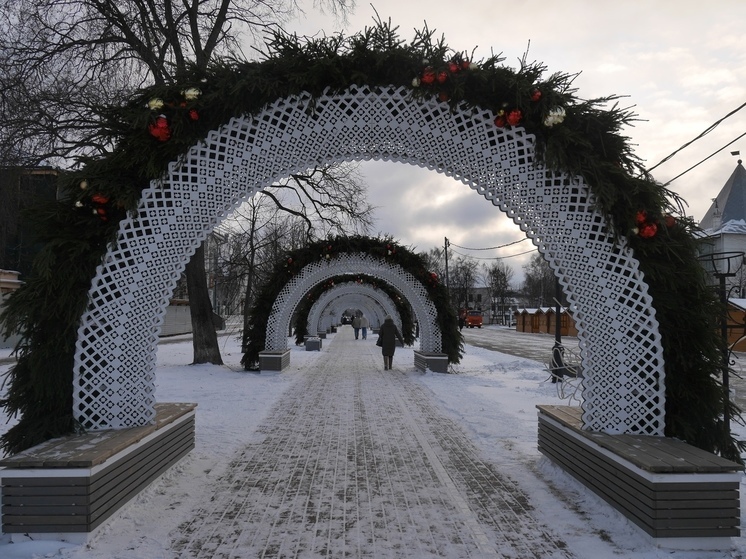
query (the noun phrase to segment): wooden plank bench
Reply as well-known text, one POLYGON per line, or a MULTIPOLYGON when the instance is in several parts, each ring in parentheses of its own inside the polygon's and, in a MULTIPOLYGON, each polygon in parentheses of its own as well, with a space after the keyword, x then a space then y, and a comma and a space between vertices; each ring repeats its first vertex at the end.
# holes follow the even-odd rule
POLYGON ((30 534, 39 539, 59 539, 84 543, 88 536, 130 500, 195 447, 195 404, 175 403, 155 404, 156 417, 154 425, 118 430, 95 431, 51 440, 0 461, 0 482, 2 486, 2 531, 7 534, 30 534))
POLYGON ((740 536, 740 483, 742 466, 677 440, 664 437, 622 434, 616 435, 582 430, 581 409, 577 407, 540 405, 538 442, 539 450, 633 522, 663 547, 687 549, 724 549, 731 546, 730 538, 740 536))

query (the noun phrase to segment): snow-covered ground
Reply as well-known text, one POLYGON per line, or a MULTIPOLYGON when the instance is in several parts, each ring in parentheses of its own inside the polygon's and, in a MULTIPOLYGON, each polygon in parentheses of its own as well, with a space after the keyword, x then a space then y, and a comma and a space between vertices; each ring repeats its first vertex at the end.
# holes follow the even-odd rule
MULTIPOLYGON (((292 345, 291 368, 281 373, 252 374, 240 370, 240 353, 235 336, 222 337, 224 366, 191 366, 191 341, 162 344, 158 352, 157 397, 159 401, 198 402, 196 448, 181 462, 160 478, 99 531, 88 545, 78 546, 56 541, 23 541, 12 543, 0 536, 0 559, 41 557, 79 559, 149 559, 177 557, 169 548, 175 528, 191 519, 192 513, 211 496, 211 486, 228 469, 231 459, 248 443, 256 440, 256 429, 281 395, 323 355, 319 352, 307 352, 292 345)), ((429 389, 442 412, 457 419, 494 467, 506 470, 528 494, 537 513, 571 544, 570 554, 580 559, 618 558, 639 559, 687 559, 746 558, 746 538, 733 538, 733 550, 723 552, 675 551, 657 548, 632 524, 540 455, 537 449, 537 404, 568 403, 558 396, 558 385, 551 384, 543 364, 467 345, 466 354, 455 375, 432 374, 410 375, 429 389)), ((398 349, 394 365, 414 371, 411 348, 398 349)), ((13 424, 0 414, 0 434, 13 424)), ((572 394, 573 386, 563 386, 567 396, 572 394)), ((10 367, 1 365, 0 376, 10 367)), ((7 356, 8 351, 0 350, 0 357, 7 356)))

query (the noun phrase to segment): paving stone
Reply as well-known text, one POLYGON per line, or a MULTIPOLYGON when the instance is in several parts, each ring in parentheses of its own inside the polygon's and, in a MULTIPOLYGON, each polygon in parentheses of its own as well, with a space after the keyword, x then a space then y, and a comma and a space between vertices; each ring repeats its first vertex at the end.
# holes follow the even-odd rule
POLYGON ((457 423, 442 415, 425 387, 413 380, 410 364, 392 370, 384 372, 380 349, 372 342, 354 341, 351 328, 341 328, 326 344, 314 367, 288 389, 259 429, 264 438, 244 449, 232 462, 226 475, 217 482, 212 499, 175 535, 173 546, 181 558, 241 558, 258 557, 463 558, 568 559, 572 557, 559 537, 535 521, 529 499, 511 479, 485 460, 457 423))

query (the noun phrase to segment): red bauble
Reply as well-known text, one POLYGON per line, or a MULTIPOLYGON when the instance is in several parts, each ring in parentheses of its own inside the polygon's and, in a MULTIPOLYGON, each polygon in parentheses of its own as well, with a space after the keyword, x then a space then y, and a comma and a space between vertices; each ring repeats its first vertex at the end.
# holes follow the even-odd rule
POLYGON ((105 204, 109 202, 109 198, 101 194, 97 193, 91 197, 92 202, 96 204, 101 204, 101 205, 105 204))
POLYGON ((424 70, 420 80, 421 84, 428 85, 432 85, 435 81, 436 77, 435 72, 429 67, 424 70))
POLYGON ((503 115, 499 115, 494 119, 494 124, 499 128, 503 128, 507 125, 507 121, 505 116, 503 115))
POLYGON ((651 238, 655 236, 657 232, 658 228, 657 224, 653 223, 646 223, 641 226, 639 231, 639 235, 644 238, 651 238))
POLYGON ((447 102, 450 98, 449 94, 445 92, 440 92, 438 96, 440 102, 447 102))
POLYGON ((523 117, 522 112, 518 109, 513 109, 507 113, 506 119, 508 124, 511 126, 516 126, 521 122, 523 117))
POLYGON ((448 79, 448 73, 444 71, 440 71, 437 75, 437 79, 438 83, 442 84, 446 82, 448 79))
POLYGON ((461 63, 461 68, 465 70, 470 68, 470 62, 467 60, 463 60, 461 63))
POLYGON ((647 212, 643 210, 641 210, 637 212, 636 217, 636 223, 639 225, 644 225, 647 220, 647 212))
POLYGON ((162 115, 157 117, 155 122, 149 125, 149 130, 150 134, 158 140, 164 142, 170 139, 171 133, 167 118, 162 115))
POLYGON ((194 121, 200 120, 199 119, 199 114, 197 110, 195 109, 190 109, 189 113, 189 118, 194 121))
POLYGON ((456 73, 460 71, 461 67, 457 62, 453 61, 448 63, 448 68, 451 73, 456 73))
POLYGON ((533 90, 532 89, 531 96, 532 97, 530 97, 533 102, 537 102, 541 99, 542 95, 542 93, 538 88, 533 90))
POLYGON ((675 226, 676 224, 676 220, 672 215, 668 214, 664 217, 664 222, 667 228, 671 228, 675 226))

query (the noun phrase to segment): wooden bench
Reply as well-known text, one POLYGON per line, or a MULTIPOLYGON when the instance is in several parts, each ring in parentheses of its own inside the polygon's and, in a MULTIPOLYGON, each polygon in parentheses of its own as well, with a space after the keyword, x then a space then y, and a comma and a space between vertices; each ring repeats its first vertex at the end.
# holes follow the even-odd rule
POLYGON ((663 547, 687 549, 724 549, 731 546, 730 538, 740 536, 740 483, 742 466, 677 440, 663 437, 621 434, 615 435, 582 430, 581 411, 579 407, 539 405, 538 449, 633 522, 663 547))
POLYGON ((195 404, 175 403, 155 404, 156 418, 154 425, 118 430, 94 431, 83 434, 53 439, 0 461, 0 482, 2 486, 2 531, 7 534, 31 534, 38 539, 60 539, 83 543, 92 532, 141 491, 195 447, 195 404))

